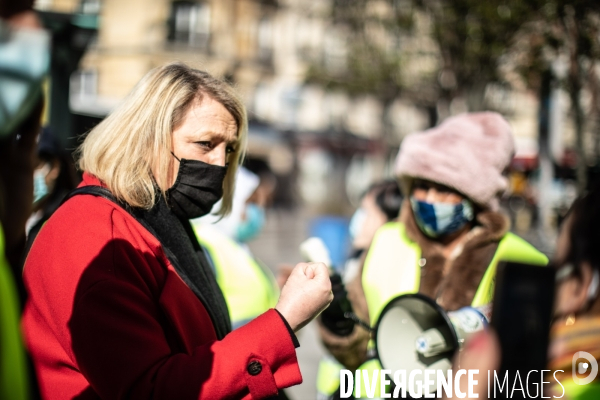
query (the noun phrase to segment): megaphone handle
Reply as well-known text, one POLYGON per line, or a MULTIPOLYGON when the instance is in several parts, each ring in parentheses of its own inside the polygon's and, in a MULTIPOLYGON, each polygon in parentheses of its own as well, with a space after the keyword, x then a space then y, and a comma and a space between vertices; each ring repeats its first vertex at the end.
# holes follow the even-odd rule
POLYGON ((351 312, 344 312, 344 317, 352 320, 359 325, 369 332, 373 332, 375 330, 369 324, 358 317, 355 313, 351 312))

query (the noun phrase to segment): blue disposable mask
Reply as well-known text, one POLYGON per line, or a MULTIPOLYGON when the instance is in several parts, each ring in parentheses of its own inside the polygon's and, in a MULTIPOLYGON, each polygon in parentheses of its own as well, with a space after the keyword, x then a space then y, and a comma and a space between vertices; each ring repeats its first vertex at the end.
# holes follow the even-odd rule
POLYGON ((473 220, 474 216, 473 206, 471 202, 465 199, 461 202, 457 204, 445 203, 430 203, 417 200, 412 196, 410 202, 417 224, 423 233, 430 237, 435 238, 453 233, 464 227, 464 225, 473 220))
POLYGON ((367 216, 366 211, 362 208, 358 208, 353 215, 350 221, 349 226, 349 233, 352 239, 356 238, 359 234, 363 226, 367 216))
POLYGON ((43 199, 49 194, 49 189, 46 183, 46 177, 48 173, 47 164, 44 168, 40 169, 36 169, 33 176, 33 184, 34 192, 33 203, 34 205, 38 203, 43 199))
POLYGON ((42 90, 42 83, 48 71, 50 56, 50 35, 43 30, 9 27, 5 21, 0 20, 0 138, 12 133, 30 113, 38 100, 42 90))
POLYGON ((245 216, 245 220, 241 221, 237 228, 236 235, 236 239, 240 242, 246 242, 256 237, 262 230, 265 224, 265 212, 263 208, 253 203, 246 204, 245 216))

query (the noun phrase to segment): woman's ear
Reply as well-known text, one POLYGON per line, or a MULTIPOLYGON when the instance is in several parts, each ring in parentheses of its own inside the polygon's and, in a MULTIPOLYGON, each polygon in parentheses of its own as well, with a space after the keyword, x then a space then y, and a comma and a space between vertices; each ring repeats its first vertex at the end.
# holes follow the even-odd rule
POLYGON ((589 300, 594 300, 597 294, 597 282, 596 283, 596 288, 591 288, 594 274, 591 265, 587 262, 582 262, 580 269, 580 277, 575 277, 576 283, 573 287, 572 293, 573 299, 573 305, 577 307, 575 311, 580 311, 585 307, 589 300), (590 290, 594 290, 596 293, 591 293, 590 290))
POLYGON ((586 261, 582 263, 582 273, 586 273, 586 281, 584 289, 586 297, 587 302, 591 303, 592 312, 597 314, 600 309, 600 299, 598 295, 600 291, 600 273, 597 269, 593 268, 589 262, 586 261))
POLYGON ((588 300, 590 285, 592 281, 593 273, 591 266, 586 263, 582 264, 579 276, 571 276, 561 281, 557 288, 555 305, 556 303, 556 315, 567 315, 576 313, 584 308, 588 300))
MULTIPOLYGON (((583 297, 584 302, 588 300, 591 296, 595 297, 597 293, 590 293, 593 276, 593 270, 588 262, 582 262, 580 270, 581 274, 581 285, 580 289, 581 293, 577 297, 583 297)), ((597 289, 594 290, 597 291, 597 289)))

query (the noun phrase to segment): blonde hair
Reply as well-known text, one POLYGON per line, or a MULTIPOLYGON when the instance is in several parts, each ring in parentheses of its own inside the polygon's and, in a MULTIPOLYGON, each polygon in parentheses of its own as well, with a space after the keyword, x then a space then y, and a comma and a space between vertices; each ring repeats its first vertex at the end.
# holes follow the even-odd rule
POLYGON ((223 186, 223 199, 219 215, 227 215, 231 210, 236 171, 246 147, 247 129, 247 117, 245 107, 231 86, 203 71, 193 69, 183 63, 173 63, 152 70, 137 84, 121 105, 90 132, 77 150, 78 167, 101 180, 116 198, 131 206, 149 209, 156 203, 156 183, 162 195, 166 198, 165 190, 170 186, 169 174, 173 161, 171 136, 173 131, 183 120, 189 108, 196 100, 200 100, 206 95, 222 104, 233 116, 237 125, 237 145, 231 155, 223 186))

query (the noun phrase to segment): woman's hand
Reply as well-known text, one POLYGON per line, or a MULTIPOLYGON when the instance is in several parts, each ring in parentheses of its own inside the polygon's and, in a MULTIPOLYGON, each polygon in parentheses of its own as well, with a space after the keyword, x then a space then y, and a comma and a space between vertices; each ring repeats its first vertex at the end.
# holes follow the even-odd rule
POLYGON ((281 313, 294 331, 298 331, 321 313, 329 305, 333 298, 328 268, 322 263, 299 263, 294 268, 282 289, 279 300, 275 308, 281 313))

